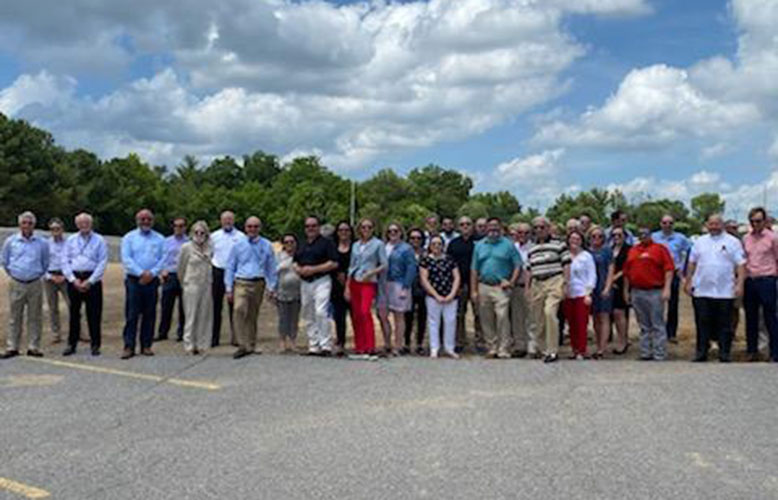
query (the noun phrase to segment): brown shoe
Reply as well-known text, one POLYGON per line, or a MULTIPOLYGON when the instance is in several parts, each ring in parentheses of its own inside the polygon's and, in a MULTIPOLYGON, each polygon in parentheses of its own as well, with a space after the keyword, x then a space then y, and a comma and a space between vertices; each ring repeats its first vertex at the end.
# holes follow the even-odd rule
POLYGON ((120 358, 123 360, 126 360, 131 358, 135 356, 135 354, 133 350, 126 348, 125 348, 120 358))
POLYGON ((141 355, 146 356, 154 356, 154 355, 153 351, 149 348, 145 348, 141 349, 141 355))

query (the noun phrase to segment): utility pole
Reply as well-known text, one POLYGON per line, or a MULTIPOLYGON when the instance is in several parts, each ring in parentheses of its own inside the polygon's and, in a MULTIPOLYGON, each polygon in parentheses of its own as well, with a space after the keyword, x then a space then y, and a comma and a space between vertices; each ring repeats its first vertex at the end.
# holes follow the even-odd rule
POLYGON ((350 207, 350 223, 353 228, 355 224, 356 212, 356 199, 355 201, 356 193, 356 181, 352 180, 351 183, 350 207))

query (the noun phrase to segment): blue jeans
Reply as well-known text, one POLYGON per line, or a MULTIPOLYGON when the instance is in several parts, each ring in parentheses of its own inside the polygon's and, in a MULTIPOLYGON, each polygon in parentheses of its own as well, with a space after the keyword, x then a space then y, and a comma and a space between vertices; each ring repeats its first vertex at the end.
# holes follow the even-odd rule
POLYGON ((759 321, 759 308, 763 310, 765 325, 769 334, 770 354, 771 359, 778 361, 778 321, 776 317, 776 301, 778 297, 778 292, 777 288, 778 278, 774 277, 759 277, 745 279, 744 307, 746 316, 746 327, 747 353, 753 354, 758 352, 759 321))
POLYGON ((138 321, 140 316, 140 345, 143 350, 151 347, 153 340, 159 282, 156 278, 146 285, 141 285, 136 277, 129 276, 125 280, 126 299, 125 304, 125 315, 126 321, 123 335, 125 348, 135 351, 136 339, 138 331, 138 321))

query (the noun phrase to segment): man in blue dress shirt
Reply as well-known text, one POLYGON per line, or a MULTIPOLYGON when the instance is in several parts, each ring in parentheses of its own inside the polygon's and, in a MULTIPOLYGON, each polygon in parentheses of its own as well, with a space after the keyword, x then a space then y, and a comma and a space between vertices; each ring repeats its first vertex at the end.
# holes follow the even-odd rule
POLYGON ((66 242, 64 235, 64 222, 58 218, 51 218, 48 224, 50 236, 47 241, 49 248, 49 265, 43 281, 44 293, 49 310, 50 326, 53 338, 53 343, 58 343, 62 341, 61 330, 59 300, 60 294, 69 306, 69 299, 67 293, 67 283, 63 271, 63 262, 65 254, 66 242))
POLYGON ((653 233, 652 238, 655 243, 663 244, 669 251, 674 261, 675 269, 671 286, 671 294, 667 309, 666 327, 668 341, 672 343, 677 343, 676 336, 678 324, 678 316, 680 283, 687 254, 691 249, 692 245, 689 239, 681 233, 674 231, 674 219, 672 215, 667 214, 662 217, 660 224, 662 229, 653 233))
POLYGON ((237 242, 231 250, 227 263, 224 280, 228 301, 234 304, 235 326, 239 347, 232 357, 238 359, 250 354, 262 352, 256 350, 257 334, 257 321, 264 294, 274 295, 277 283, 277 266, 272 244, 266 239, 260 236, 261 222, 258 217, 252 216, 247 219, 244 226, 246 237, 237 242))
POLYGON ((152 347, 159 282, 159 277, 163 269, 165 240, 163 236, 152 229, 154 218, 153 213, 147 209, 142 209, 136 215, 137 228, 123 236, 121 244, 121 259, 125 274, 126 302, 125 306, 126 320, 124 331, 124 349, 121 359, 129 359, 135 355, 135 348, 138 331, 138 321, 140 317, 140 334, 141 354, 145 356, 153 356, 152 347))
POLYGON ((2 247, 2 265, 9 278, 9 293, 10 319, 5 352, 0 358, 7 359, 18 355, 25 309, 27 313, 28 356, 42 357, 40 346, 42 327, 42 305, 43 289, 41 279, 48 270, 49 258, 49 250, 47 242, 34 234, 36 218, 32 212, 27 211, 17 216, 20 232, 7 238, 2 247))
POLYGON ((74 219, 79 232, 69 236, 66 242, 65 255, 63 262, 63 273, 68 283, 69 311, 69 326, 68 345, 62 356, 69 356, 75 353, 81 332, 81 308, 85 305, 92 355, 96 356, 100 354, 101 340, 101 326, 103 303, 103 289, 102 282, 108 260, 108 249, 104 238, 92 230, 93 218, 89 213, 80 213, 74 219))
POLYGON ((177 341, 183 341, 183 331, 185 319, 183 305, 182 288, 177 275, 178 260, 181 248, 189 239, 186 234, 187 220, 181 216, 173 220, 173 234, 165 239, 165 263, 160 277, 162 282, 161 312, 160 323, 157 340, 167 340, 172 321, 173 311, 176 300, 178 300, 178 324, 176 332, 177 341))

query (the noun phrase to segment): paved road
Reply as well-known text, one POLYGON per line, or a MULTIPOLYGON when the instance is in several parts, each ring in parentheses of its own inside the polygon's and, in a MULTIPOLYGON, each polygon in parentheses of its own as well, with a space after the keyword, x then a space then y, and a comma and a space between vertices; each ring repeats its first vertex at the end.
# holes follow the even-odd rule
POLYGON ((56 498, 166 499, 233 498, 293 499, 477 498, 654 499, 678 498, 731 499, 778 498, 778 368, 774 365, 608 362, 562 362, 550 367, 534 361, 439 360, 412 358, 375 362, 363 362, 262 355, 237 361, 218 355, 199 360, 180 356, 160 356, 123 363, 110 357, 94 360, 79 354, 72 362, 151 375, 148 381, 114 373, 98 373, 19 358, 0 363, 0 498, 24 498, 7 490, 17 484, 43 489, 56 498), (168 377, 218 385, 189 387, 169 383, 168 377))

